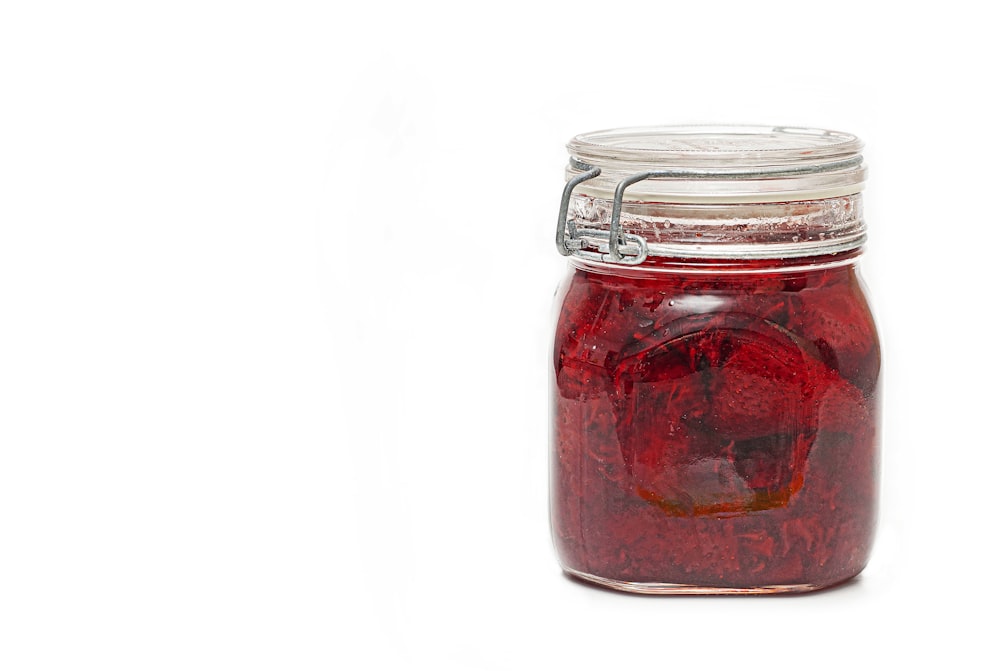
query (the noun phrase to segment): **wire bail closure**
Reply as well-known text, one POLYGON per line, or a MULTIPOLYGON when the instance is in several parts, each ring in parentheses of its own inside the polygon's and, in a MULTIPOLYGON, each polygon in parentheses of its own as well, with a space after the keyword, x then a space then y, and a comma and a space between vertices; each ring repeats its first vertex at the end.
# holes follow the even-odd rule
POLYGON ((589 228, 579 228, 574 220, 568 219, 569 206, 573 191, 577 185, 601 175, 601 169, 580 163, 580 167, 590 169, 568 181, 564 189, 561 202, 556 238, 557 250, 564 256, 572 255, 589 260, 627 265, 637 265, 645 261, 649 253, 647 241, 641 236, 621 232, 620 219, 624 191, 629 185, 647 177, 636 175, 622 181, 616 191, 610 229, 607 231, 589 228), (593 251, 584 248, 588 246, 593 247, 593 251))

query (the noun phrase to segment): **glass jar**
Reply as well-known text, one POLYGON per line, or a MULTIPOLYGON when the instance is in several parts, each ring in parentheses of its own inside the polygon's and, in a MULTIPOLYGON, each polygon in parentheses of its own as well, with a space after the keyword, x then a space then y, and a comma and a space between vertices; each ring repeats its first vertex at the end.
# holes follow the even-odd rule
POLYGON ((567 145, 571 155, 557 233, 559 251, 570 258, 569 272, 558 293, 552 378, 551 518, 554 541, 563 569, 573 576, 621 590, 649 593, 761 593, 809 591, 849 580, 863 569, 869 556, 876 521, 879 467, 880 350, 876 329, 856 266, 866 237, 860 195, 865 175, 859 139, 846 133, 796 128, 703 126, 620 129, 579 135, 567 145))

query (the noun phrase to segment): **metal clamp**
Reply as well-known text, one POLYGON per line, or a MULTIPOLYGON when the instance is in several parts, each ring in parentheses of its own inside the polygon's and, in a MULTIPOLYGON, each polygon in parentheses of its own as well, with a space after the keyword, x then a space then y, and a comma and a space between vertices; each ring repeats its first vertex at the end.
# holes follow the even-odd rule
POLYGON ((648 257, 648 246, 645 238, 634 234, 622 234, 620 228, 620 215, 624 188, 629 185, 622 182, 616 192, 611 228, 607 231, 587 228, 578 228, 575 221, 568 219, 568 212, 573 190, 583 182, 601 175, 601 169, 583 164, 578 165, 589 170, 569 180, 565 186, 561 202, 556 238, 557 250, 564 256, 574 255, 578 257, 595 261, 628 265, 638 265, 648 257), (585 249, 588 245, 597 251, 585 249))

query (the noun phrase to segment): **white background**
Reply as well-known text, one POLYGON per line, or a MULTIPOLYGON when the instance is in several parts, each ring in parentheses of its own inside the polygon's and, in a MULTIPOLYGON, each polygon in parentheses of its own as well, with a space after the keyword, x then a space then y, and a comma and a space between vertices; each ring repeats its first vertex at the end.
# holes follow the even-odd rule
POLYGON ((998 552, 997 325, 997 42, 992 20, 970 3, 890 5, 886 3, 447 3, 200 2, 5 2, 0 10, 0 669, 402 669, 872 668, 876 665, 995 669, 998 552), (547 361, 551 297, 565 266, 552 241, 568 138, 577 133, 612 126, 701 121, 808 125, 852 131, 867 140, 869 248, 863 266, 883 331, 885 357, 884 500, 876 554, 862 578, 833 592, 790 598, 641 598, 585 588, 562 577, 550 546, 547 518, 547 361))

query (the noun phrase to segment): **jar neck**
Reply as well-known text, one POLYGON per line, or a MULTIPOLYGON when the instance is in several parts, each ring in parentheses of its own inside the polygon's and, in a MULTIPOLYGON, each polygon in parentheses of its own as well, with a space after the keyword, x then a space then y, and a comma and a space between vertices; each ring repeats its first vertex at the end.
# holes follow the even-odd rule
MULTIPOLYGON (((776 268, 791 260, 796 265, 809 265, 820 259, 840 256, 860 250, 866 237, 861 194, 852 194, 833 198, 784 202, 746 203, 677 203, 642 201, 622 201, 618 222, 622 242, 641 242, 646 258, 636 265, 652 268, 681 261, 690 265, 707 265, 717 270, 728 264, 765 260, 775 262, 767 267, 776 268)), ((600 251, 606 244, 612 227, 614 200, 578 193, 570 199, 568 216, 584 250, 600 251)))
POLYGON ((739 259, 648 257, 644 263, 633 266, 605 263, 571 257, 570 262, 573 267, 590 273, 639 278, 660 276, 666 274, 692 276, 734 276, 741 275, 752 276, 782 274, 797 274, 841 268, 854 268, 863 253, 863 248, 858 248, 834 254, 789 258, 753 259, 739 259))

